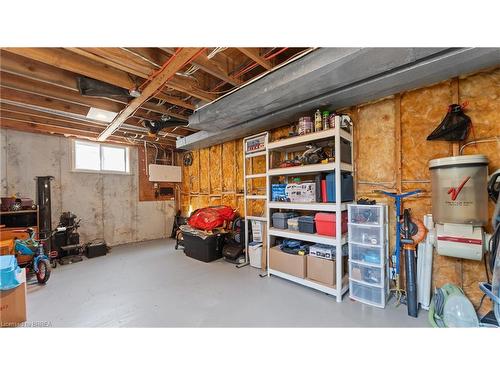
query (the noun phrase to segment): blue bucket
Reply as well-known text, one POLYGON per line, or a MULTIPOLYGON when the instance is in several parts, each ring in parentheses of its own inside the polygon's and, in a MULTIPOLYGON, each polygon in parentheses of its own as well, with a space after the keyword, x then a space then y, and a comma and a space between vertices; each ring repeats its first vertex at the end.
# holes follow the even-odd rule
POLYGON ((19 280, 21 276, 21 270, 14 255, 5 255, 0 257, 0 290, 9 290, 15 288, 21 284, 19 280))

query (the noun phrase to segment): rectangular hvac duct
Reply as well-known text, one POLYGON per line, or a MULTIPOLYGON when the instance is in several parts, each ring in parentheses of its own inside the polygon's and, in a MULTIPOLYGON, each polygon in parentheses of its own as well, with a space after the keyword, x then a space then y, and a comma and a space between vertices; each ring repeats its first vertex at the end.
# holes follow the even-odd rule
POLYGON ((457 76, 500 64, 500 49, 494 48, 321 48, 279 69, 227 96, 196 111, 189 119, 189 126, 202 131, 177 140, 177 148, 192 149, 208 146, 286 124, 304 114, 319 108, 336 109, 363 103, 397 93, 428 85, 457 76))

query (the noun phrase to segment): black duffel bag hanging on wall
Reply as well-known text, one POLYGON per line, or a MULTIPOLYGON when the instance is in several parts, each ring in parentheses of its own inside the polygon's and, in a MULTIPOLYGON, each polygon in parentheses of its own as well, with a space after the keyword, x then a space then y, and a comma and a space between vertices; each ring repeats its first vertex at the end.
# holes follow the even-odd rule
POLYGON ((463 111, 467 103, 461 105, 457 104, 451 104, 448 109, 448 112, 445 117, 439 125, 427 138, 427 140, 443 140, 455 142, 458 141, 462 141, 466 139, 471 125, 471 119, 463 111))

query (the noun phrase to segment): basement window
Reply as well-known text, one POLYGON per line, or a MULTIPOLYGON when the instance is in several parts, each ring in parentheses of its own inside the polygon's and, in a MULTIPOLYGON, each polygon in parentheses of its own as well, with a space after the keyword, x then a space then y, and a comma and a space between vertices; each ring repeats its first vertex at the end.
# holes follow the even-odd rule
POLYGON ((81 172, 114 173, 120 173, 127 174, 130 172, 129 165, 129 148, 126 146, 118 146, 78 140, 74 140, 73 143, 72 153, 73 157, 73 170, 81 172))

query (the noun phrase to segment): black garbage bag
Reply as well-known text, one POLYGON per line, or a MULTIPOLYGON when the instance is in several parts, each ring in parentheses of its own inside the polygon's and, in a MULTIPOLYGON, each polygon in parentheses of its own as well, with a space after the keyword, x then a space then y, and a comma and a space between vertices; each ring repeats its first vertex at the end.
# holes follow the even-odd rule
POLYGON ((426 139, 429 140, 462 141, 466 139, 471 125, 471 119, 463 111, 463 106, 457 104, 453 104, 449 106, 448 112, 445 117, 439 125, 426 139))

